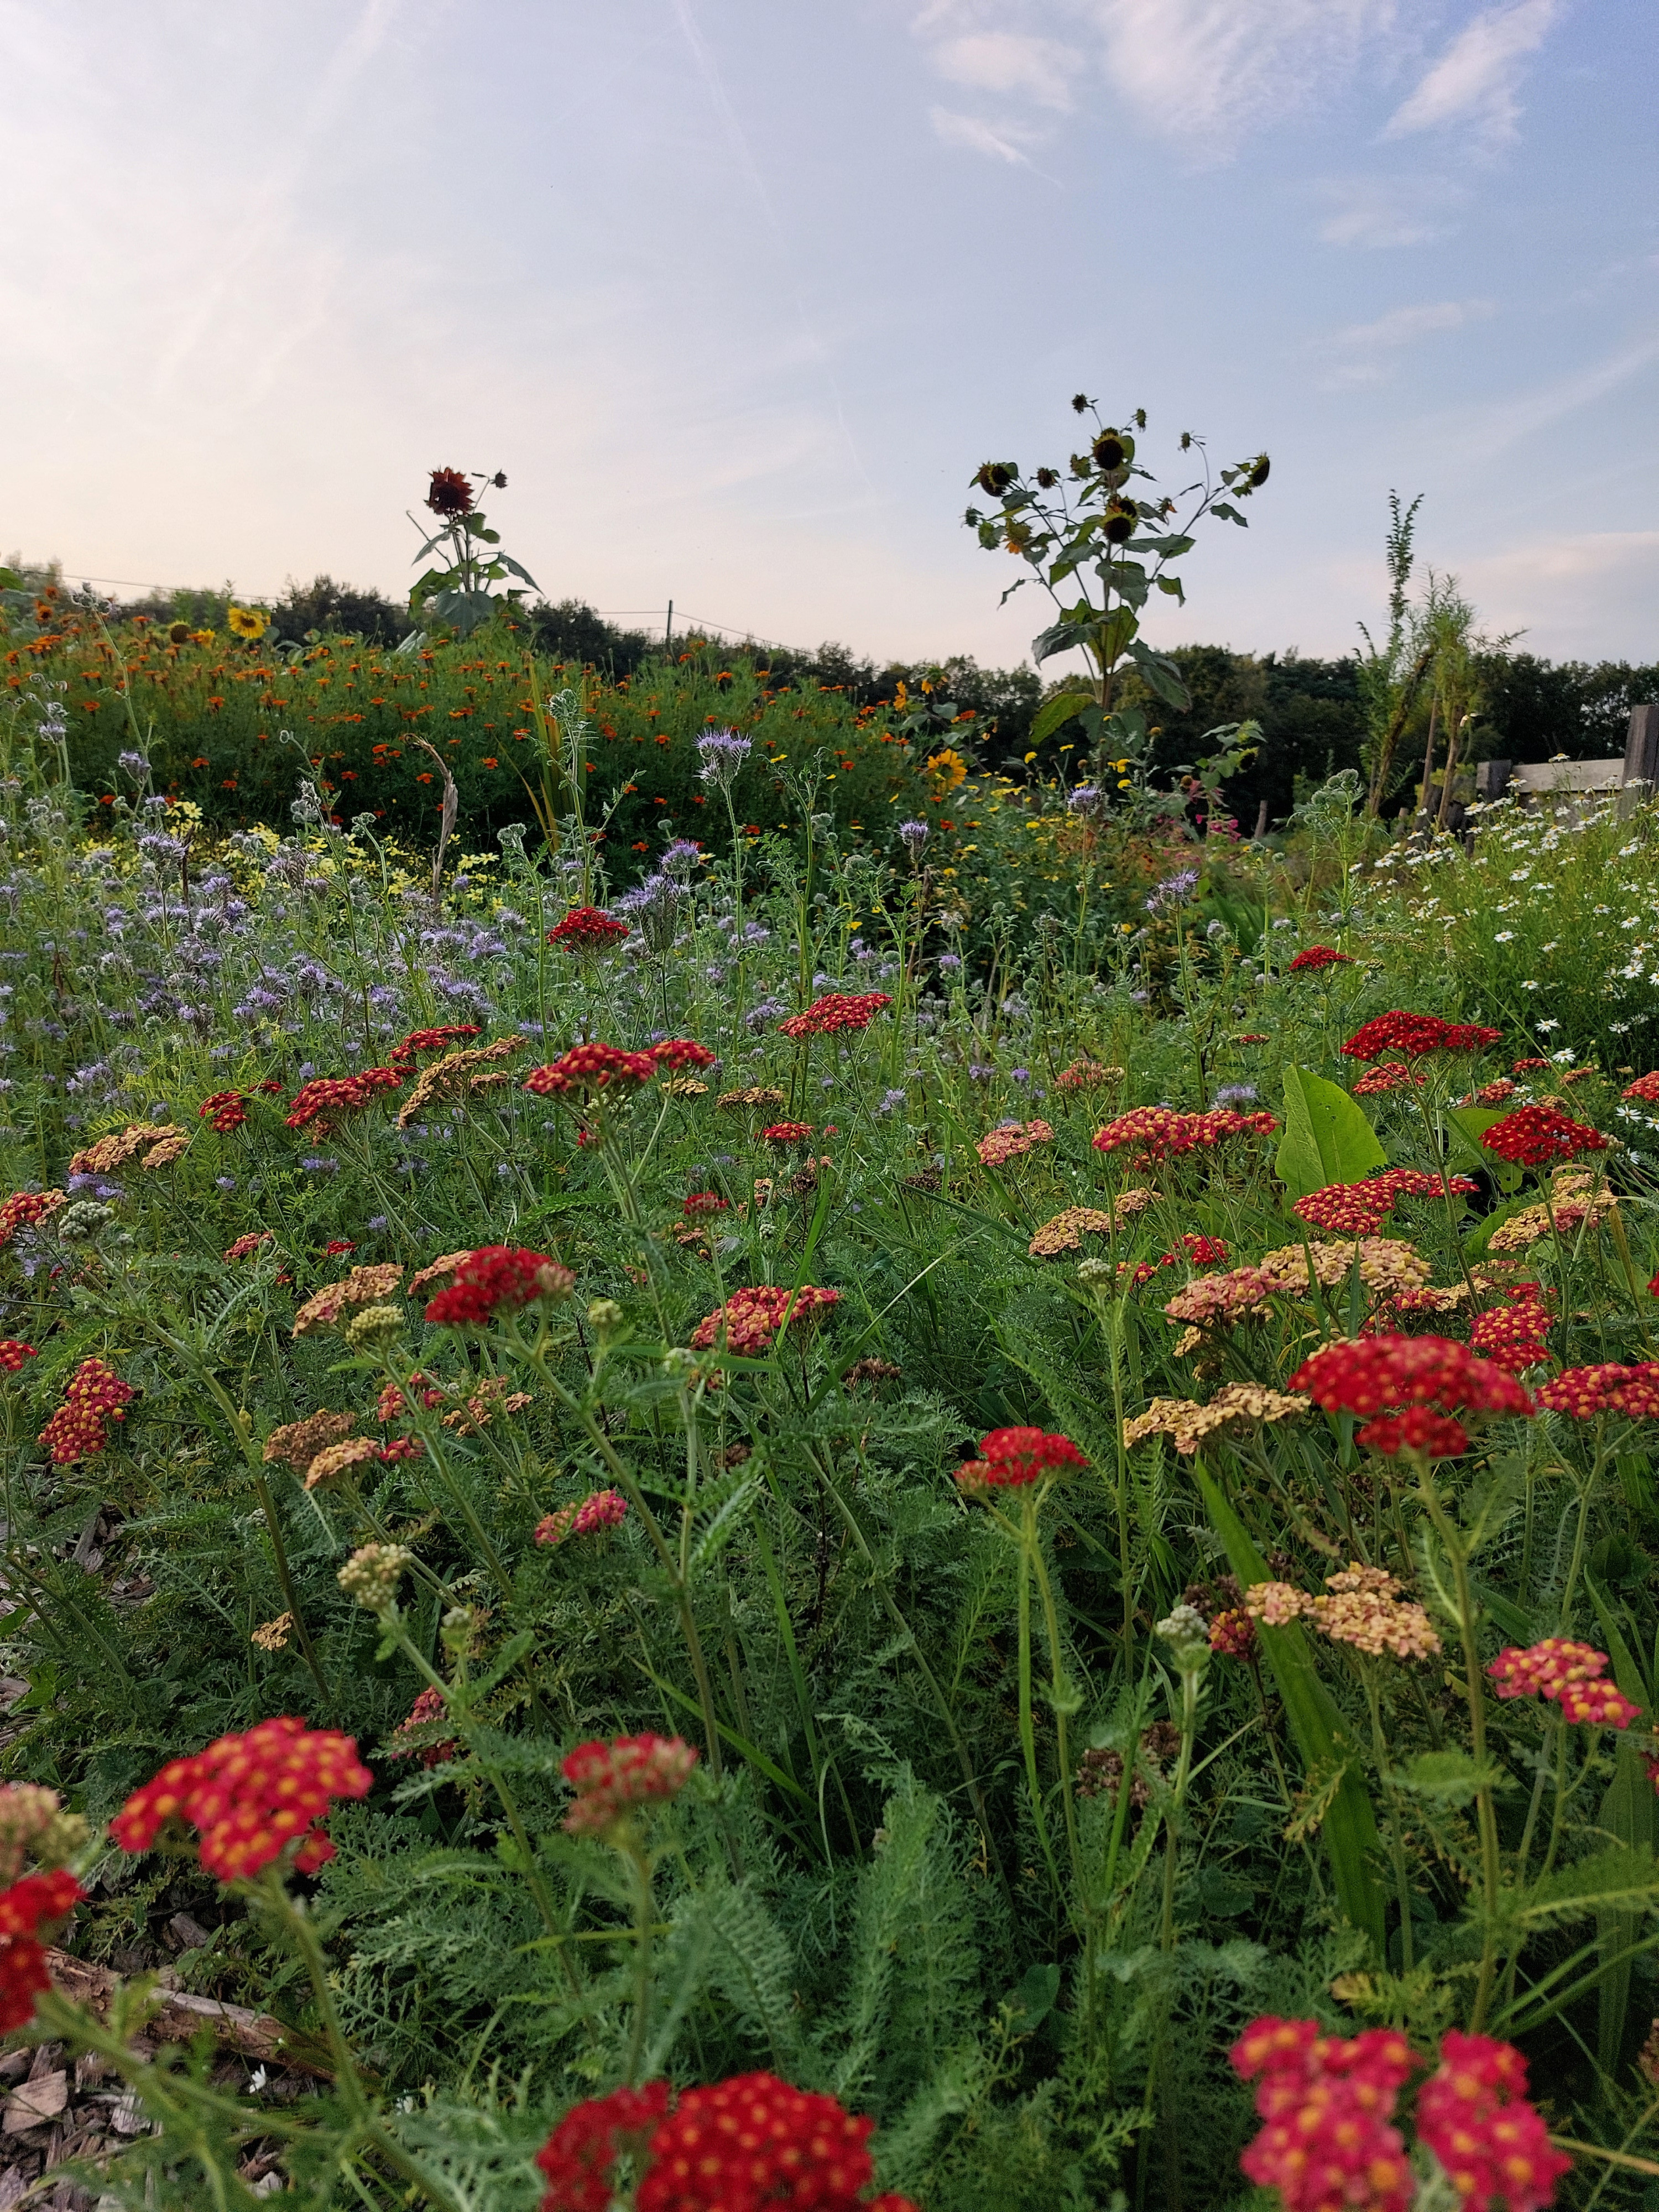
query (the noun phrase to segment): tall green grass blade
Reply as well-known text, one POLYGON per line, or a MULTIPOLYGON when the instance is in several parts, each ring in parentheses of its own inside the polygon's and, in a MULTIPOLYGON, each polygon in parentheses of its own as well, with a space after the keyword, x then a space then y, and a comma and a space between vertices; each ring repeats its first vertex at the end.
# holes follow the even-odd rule
MULTIPOLYGON (((1338 1899, 1346 1917, 1369 1938, 1379 1962, 1386 1960, 1385 1891, 1372 1870, 1371 1856, 1381 1846, 1375 1815, 1358 1762, 1359 1748, 1328 1689, 1318 1676, 1305 1633, 1298 1625, 1257 1631, 1308 1775, 1342 1774, 1320 1826, 1338 1899)), ((1212 1477, 1200 1464, 1194 1471, 1208 1516, 1225 1547, 1232 1571, 1245 1586, 1269 1579, 1267 1567, 1212 1477)))

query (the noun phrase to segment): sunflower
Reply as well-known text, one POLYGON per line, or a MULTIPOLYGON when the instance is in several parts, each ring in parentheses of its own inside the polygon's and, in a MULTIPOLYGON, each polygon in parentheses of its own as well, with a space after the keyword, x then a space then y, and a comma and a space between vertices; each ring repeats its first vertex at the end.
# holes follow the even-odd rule
POLYGON ((231 603, 228 607, 226 618, 228 626, 235 635, 252 641, 261 639, 269 627, 269 617, 260 611, 244 608, 231 603))
POLYGON ((947 748, 928 757, 926 765, 934 781, 935 796, 942 799, 955 790, 965 781, 968 772, 967 764, 954 750, 947 748))
POLYGON ((452 468, 440 468, 430 471, 430 487, 425 503, 435 514, 447 519, 460 517, 470 512, 474 505, 474 492, 465 475, 452 468))

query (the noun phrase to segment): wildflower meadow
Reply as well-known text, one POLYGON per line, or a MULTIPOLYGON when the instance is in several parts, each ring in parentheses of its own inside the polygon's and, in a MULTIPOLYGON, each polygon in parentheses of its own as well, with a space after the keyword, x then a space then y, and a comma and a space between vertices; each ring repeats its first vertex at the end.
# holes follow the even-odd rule
MULTIPOLYGON (((973 526, 1045 577, 1099 546, 1101 591, 1055 619, 1094 670, 1042 710, 1076 739, 1034 775, 991 769, 956 720, 872 714, 770 686, 754 655, 655 662, 619 687, 528 653, 457 471, 407 652, 344 638, 265 659, 261 615, 175 639, 72 595, 7 595, 0 780, 0 1398, 5 1485, 0 1815, 0 2204, 442 2208, 442 2212, 1194 2212, 1214 2206, 1481 2212, 1659 2203, 1659 1504, 1651 1421, 1659 1421, 1659 809, 1628 796, 1492 804, 1462 831, 1381 819, 1353 772, 1328 780, 1274 835, 1243 837, 1220 799, 1247 728, 1172 782, 1150 768, 1149 717, 1179 672, 1137 643, 1134 611, 1191 538, 1133 486, 1134 434, 1096 423, 1067 495, 988 462, 973 526)), ((1267 483, 1263 457, 1206 492, 1203 520, 1267 483)))

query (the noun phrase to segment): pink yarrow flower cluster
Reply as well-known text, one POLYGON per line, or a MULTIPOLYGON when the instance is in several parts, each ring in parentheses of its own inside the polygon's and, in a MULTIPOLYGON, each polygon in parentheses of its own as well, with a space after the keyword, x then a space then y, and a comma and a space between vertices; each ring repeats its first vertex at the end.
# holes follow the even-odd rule
POLYGON ((1182 1112, 1164 1107, 1153 1106, 1133 1109, 1102 1128, 1092 1139, 1093 1148, 1107 1153, 1129 1147, 1133 1165, 1142 1166, 1211 1148, 1224 1141, 1249 1134, 1268 1134, 1279 1127, 1273 1116, 1263 1111, 1243 1115, 1231 1109, 1216 1109, 1203 1112, 1182 1112))
POLYGON ((1507 1647, 1486 1669, 1500 1700, 1535 1694, 1558 1705, 1567 1721, 1624 1729, 1640 1711, 1611 1684, 1601 1680, 1609 1662, 1607 1656, 1589 1646, 1554 1637, 1528 1648, 1507 1647))
POLYGON ((573 1834, 601 1834, 639 1805, 672 1799, 684 1785, 698 1761, 699 1753, 682 1739, 645 1734, 608 1741, 594 1740, 579 1746, 562 1761, 562 1771, 576 1795, 562 1824, 573 1834))
MULTIPOLYGON (((1279 2191, 1286 2212, 1407 2212, 1417 2185, 1395 2118, 1401 2092, 1425 2063, 1396 2030, 1374 2028, 1348 2039, 1322 2034, 1316 2021, 1267 2017, 1257 2020, 1233 2047, 1231 2062, 1242 2079, 1257 2081, 1255 2103, 1266 2124, 1239 2160, 1249 2179, 1279 2191)), ((1553 2203, 1558 2182, 1572 2162, 1550 2143, 1543 2119, 1526 2097, 1527 2063, 1513 2045, 1450 2030, 1441 2040, 1439 2067, 1418 2090, 1413 2117, 1418 2139, 1442 2166, 1465 2212, 1486 2212, 1500 2198, 1510 2212, 1537 2212, 1553 2203)))
POLYGON ((699 1322, 690 1340, 692 1349, 723 1348, 739 1357, 763 1355, 784 1327, 798 1327, 840 1303, 840 1291, 804 1285, 793 1293, 780 1286, 760 1285, 733 1291, 724 1304, 699 1322))
POLYGON ((570 1536, 583 1536, 601 1529, 620 1525, 627 1516, 627 1502, 622 1492, 613 1487, 591 1493, 586 1498, 562 1506, 543 1517, 533 1533, 533 1541, 544 1547, 554 1548, 570 1536))

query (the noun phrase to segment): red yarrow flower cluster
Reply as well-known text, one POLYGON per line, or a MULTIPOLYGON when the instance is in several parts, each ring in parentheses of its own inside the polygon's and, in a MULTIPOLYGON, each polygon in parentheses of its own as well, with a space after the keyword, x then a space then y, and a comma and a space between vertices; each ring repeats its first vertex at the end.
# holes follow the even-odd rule
POLYGON ((267 1230, 256 1232, 248 1232, 239 1237, 224 1252, 223 1256, 226 1261, 234 1261, 250 1256, 264 1243, 271 1240, 271 1232, 267 1230))
POLYGON ((568 1297, 575 1280, 573 1273, 548 1255, 517 1248, 494 1246, 474 1250, 455 1268, 448 1285, 425 1307, 425 1318, 434 1325, 483 1327, 499 1312, 520 1309, 541 1299, 568 1297))
POLYGON ((1353 957, 1334 949, 1322 945, 1315 945, 1299 951, 1290 963, 1288 972, 1292 974, 1327 969, 1337 964, 1353 964, 1353 957))
POLYGON ((1380 1060, 1389 1053, 1412 1059, 1433 1051, 1472 1052, 1500 1042, 1501 1031, 1481 1025, 1453 1024, 1437 1017, 1395 1010, 1371 1018, 1340 1047, 1343 1054, 1367 1062, 1380 1060))
POLYGON ((1209 1627, 1209 1647, 1217 1655, 1249 1662, 1255 1657, 1257 1640, 1255 1622, 1249 1613, 1241 1608, 1232 1608, 1217 1614, 1209 1627))
POLYGON ((15 1193, 0 1204, 0 1249, 8 1244, 19 1228, 34 1226, 66 1202, 66 1193, 55 1190, 43 1193, 15 1193))
POLYGON ((135 1389, 124 1381, 102 1360, 94 1356, 82 1362, 66 1387, 64 1401, 40 1433, 38 1441, 46 1446, 54 1464, 67 1465, 103 1453, 110 1441, 106 1421, 125 1419, 125 1407, 137 1395, 135 1389))
POLYGON ((1392 2122, 1400 2092, 1419 2063, 1407 2041, 1396 2030, 1372 2029, 1350 2039, 1322 2035, 1315 2021, 1288 2021, 1269 2016, 1253 2023, 1230 2053, 1234 2069, 1243 2080, 1258 2079, 1255 2106, 1266 2124, 1239 2158, 1244 2173, 1260 2186, 1277 2190, 1287 2212, 1406 2212, 1416 2186, 1401 2136, 1392 2122))
POLYGON ((1625 1087, 1621 1093, 1623 1098, 1645 1103, 1659 1103, 1659 1072, 1647 1073, 1638 1077, 1625 1087))
POLYGON ((135 1854, 149 1849, 166 1824, 181 1819, 199 1830, 201 1865, 222 1882, 252 1875, 297 1841, 293 1863, 300 1872, 313 1872, 334 1856, 334 1845, 319 1825, 334 1798, 362 1798, 372 1786, 372 1777, 356 1757, 356 1741, 335 1730, 311 1731, 301 1718, 284 1716, 261 1723, 244 1734, 224 1735, 195 1755, 171 1761, 127 1802, 111 1824, 111 1834, 124 1850, 135 1854))
POLYGON ((635 1089, 653 1079, 658 1066, 648 1053, 635 1053, 599 1041, 574 1046, 552 1063, 531 1070, 522 1087, 537 1096, 635 1089))
POLYGON ((1415 2113, 1416 2133, 1444 2169, 1467 2212, 1488 2212, 1495 2198, 1502 2197, 1510 2212, 1536 2212, 1553 2201, 1557 2184, 1572 2160, 1552 2145, 1540 2115, 1526 2098, 1527 2061, 1513 2045, 1451 2030, 1442 2039, 1440 2068, 1418 2093, 1415 2113))
POLYGON ((847 994, 831 992, 822 996, 805 1010, 778 1023, 778 1033, 793 1039, 819 1035, 866 1029, 878 1013, 891 1004, 890 995, 878 992, 847 994))
POLYGON ((781 1328, 799 1326, 817 1312, 826 1310, 840 1302, 840 1291, 803 1285, 794 1293, 777 1286, 760 1285, 735 1291, 724 1304, 699 1322, 690 1340, 692 1349, 723 1348, 738 1356, 758 1356, 767 1351, 781 1328))
POLYGON ((679 1038, 659 1041, 651 1047, 649 1055, 659 1066, 676 1073, 708 1068, 715 1064, 717 1056, 710 1048, 694 1040, 679 1038))
POLYGON ((533 1533, 532 1541, 544 1547, 555 1547, 568 1537, 586 1535, 599 1529, 620 1525, 627 1516, 627 1502, 622 1492, 613 1487, 592 1493, 581 1502, 568 1504, 544 1516, 533 1533))
POLYGON ((1092 1139, 1094 1148, 1106 1153, 1129 1147, 1134 1165, 1148 1165, 1249 1133, 1270 1133, 1279 1127, 1273 1116, 1263 1111, 1243 1115, 1228 1108, 1188 1114, 1162 1107, 1146 1107, 1131 1110, 1104 1127, 1092 1139))
POLYGON ((768 1127, 761 1132, 763 1140, 783 1146, 788 1146, 806 1141, 815 1133, 813 1126, 801 1121, 782 1121, 768 1127))
POLYGON ((729 1202, 716 1191, 701 1191, 689 1194, 683 1201, 683 1213, 689 1217, 708 1215, 729 1209, 729 1202))
POLYGON ((1424 1087, 1427 1079, 1425 1076, 1413 1070, 1403 1061, 1386 1061, 1355 1081, 1352 1086, 1352 1096, 1357 1097, 1389 1094, 1406 1089, 1424 1087))
POLYGON ((404 1072, 391 1066, 374 1066, 343 1079, 316 1079, 305 1085, 292 1101, 284 1124, 295 1131, 312 1126, 319 1136, 330 1134, 342 1119, 365 1108, 378 1091, 398 1089, 404 1079, 404 1072))
POLYGON ((1549 1409, 1583 1421, 1611 1411, 1634 1419, 1659 1419, 1659 1361, 1628 1366, 1612 1362, 1568 1370, 1539 1389, 1539 1403, 1549 1409))
POLYGON ((235 1089, 214 1093, 203 1101, 198 1109, 198 1118, 207 1120, 216 1134, 230 1134, 242 1128, 248 1118, 248 1102, 245 1094, 235 1089))
MULTIPOLYGON (((1183 1250, 1191 1264, 1197 1267, 1224 1265, 1230 1255, 1229 1248, 1224 1241, 1190 1232, 1182 1235, 1181 1241, 1183 1250)), ((1160 1264, 1176 1264, 1176 1255, 1164 1255, 1160 1264)))
POLYGON ((1483 1107, 1495 1107, 1506 1104, 1517 1095, 1518 1087, 1510 1078, 1498 1078, 1480 1087, 1468 1095, 1462 1102, 1465 1106, 1483 1107))
POLYGON ((1608 1148, 1609 1138, 1589 1126, 1576 1121, 1558 1109, 1547 1104, 1529 1104, 1516 1109, 1481 1133, 1482 1147, 1516 1164, 1534 1168, 1608 1148))
POLYGON ((1539 1294, 1538 1285, 1518 1285, 1507 1294, 1507 1304, 1476 1316, 1470 1328, 1471 1348, 1514 1376, 1547 1361, 1549 1356, 1547 1340, 1552 1317, 1539 1294))
POLYGON ((34 2015, 36 1997, 52 1986, 45 1948, 39 1938, 42 1926, 61 1920, 86 1895, 77 1880, 65 1869, 28 1875, 0 1893, 0 2033, 9 2033, 27 2024, 34 2015))
POLYGON ((413 1060, 420 1052, 447 1049, 452 1043, 481 1034, 479 1024, 455 1024, 419 1029, 410 1031, 389 1055, 393 1064, 413 1060))
POLYGON ((448 1739, 419 1747, 398 1743, 398 1739, 446 1717, 447 1708, 442 1692, 430 1684, 419 1693, 407 1719, 394 1731, 390 1755, 398 1758, 418 1756, 423 1769, 428 1770, 453 1759, 459 1747, 455 1740, 448 1739))
POLYGON ((848 2114, 833 2096, 800 2091, 768 2072, 757 2072, 685 2092, 670 2112, 670 2087, 660 2081, 585 2101, 565 2116, 538 2156, 537 2165, 550 2184, 540 2212, 607 2212, 619 2190, 617 2161, 628 2155, 646 2169, 632 2200, 638 2212, 916 2212, 910 2200, 892 2193, 866 2198, 874 2166, 866 2146, 874 2122, 848 2114))
POLYGON ((36 1348, 21 1340, 7 1338, 0 1340, 0 1370, 12 1373, 20 1372, 26 1362, 38 1357, 36 1348))
POLYGON ((1613 1684, 1600 1680, 1609 1662, 1607 1656, 1589 1646, 1559 1638, 1548 1638, 1529 1648, 1506 1647, 1486 1668, 1500 1700, 1535 1694, 1559 1705, 1567 1721, 1625 1729, 1642 1709, 1627 1700, 1613 1684))
POLYGON ((981 1440, 978 1457, 957 1469, 956 1480, 969 1490, 988 1486, 1019 1487, 1036 1483, 1045 1477, 1089 1466, 1090 1462, 1077 1445, 1061 1433, 1043 1431, 1036 1426, 1019 1425, 994 1429, 981 1440))
POLYGON ((650 2137, 667 2113, 671 2089, 665 2081, 654 2081, 637 2089, 625 2087, 577 2105, 559 2123, 537 2156, 536 2164, 549 2185, 541 2202, 541 2212, 608 2212, 614 2200, 611 2178, 617 2161, 626 2151, 641 2155, 650 2137))
POLYGON ((577 1747, 562 1763, 562 1773, 576 1794, 562 1825, 571 1833, 603 1833, 635 1806, 673 1798, 684 1785, 699 1759, 698 1751, 681 1739, 646 1734, 609 1741, 595 1740, 577 1747))
POLYGON ((1444 1179, 1421 1170, 1401 1168, 1356 1182, 1327 1186, 1298 1200, 1291 1210, 1301 1220, 1328 1233, 1355 1237, 1376 1235, 1401 1196, 1441 1196, 1445 1192, 1470 1195, 1479 1186, 1468 1176, 1450 1175, 1444 1179))
POLYGON ((572 908, 557 925, 547 932, 547 942, 581 953, 590 953, 609 947, 629 934, 627 925, 615 920, 602 908, 587 905, 572 908))
POLYGON ((1438 1336, 1382 1334, 1323 1347, 1304 1361, 1290 1380, 1289 1389, 1307 1394, 1324 1410, 1371 1416, 1356 1439, 1364 1445, 1391 1457, 1402 1451, 1431 1456, 1453 1456, 1469 1448, 1468 1432, 1453 1414, 1529 1415, 1535 1410, 1529 1394, 1504 1369, 1471 1352, 1468 1346, 1438 1336))

